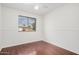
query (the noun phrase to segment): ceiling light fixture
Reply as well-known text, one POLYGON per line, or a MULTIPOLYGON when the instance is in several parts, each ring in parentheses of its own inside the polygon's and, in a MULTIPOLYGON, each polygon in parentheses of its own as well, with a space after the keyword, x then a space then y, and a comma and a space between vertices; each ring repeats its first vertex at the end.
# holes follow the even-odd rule
POLYGON ((39 6, 37 5, 33 8, 36 10, 40 9, 39 8, 39 6))

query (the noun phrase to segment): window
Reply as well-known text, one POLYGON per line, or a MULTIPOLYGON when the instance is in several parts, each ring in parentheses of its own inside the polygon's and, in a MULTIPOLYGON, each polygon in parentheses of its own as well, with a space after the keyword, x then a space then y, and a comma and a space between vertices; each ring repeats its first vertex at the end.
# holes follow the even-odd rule
POLYGON ((35 18, 24 16, 19 15, 18 18, 18 24, 19 32, 32 32, 36 31, 36 18, 35 18))

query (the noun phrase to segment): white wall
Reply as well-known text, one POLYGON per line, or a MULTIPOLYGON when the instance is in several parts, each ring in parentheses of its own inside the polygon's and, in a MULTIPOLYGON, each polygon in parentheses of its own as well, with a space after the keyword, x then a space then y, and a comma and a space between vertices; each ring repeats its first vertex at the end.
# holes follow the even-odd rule
POLYGON ((42 40, 43 39, 43 35, 42 30, 43 32, 42 25, 42 17, 37 16, 33 14, 30 14, 26 12, 15 9, 10 8, 6 7, 2 7, 2 11, 3 21, 3 35, 2 44, 2 48, 5 47, 14 45, 23 44, 28 42, 42 40), (33 17, 37 18, 36 23, 36 32, 18 32, 18 15, 28 16, 29 17, 33 17))
POLYGON ((45 17, 44 22, 45 20, 44 24, 45 28, 44 28, 47 41, 48 41, 59 46, 74 52, 79 53, 79 4, 67 4, 64 6, 60 6, 62 7, 58 8, 47 15, 45 17))
POLYGON ((1 31, 2 27, 2 20, 1 9, 1 3, 0 6, 0 48, 1 50, 1 45, 2 33, 2 29, 1 31))

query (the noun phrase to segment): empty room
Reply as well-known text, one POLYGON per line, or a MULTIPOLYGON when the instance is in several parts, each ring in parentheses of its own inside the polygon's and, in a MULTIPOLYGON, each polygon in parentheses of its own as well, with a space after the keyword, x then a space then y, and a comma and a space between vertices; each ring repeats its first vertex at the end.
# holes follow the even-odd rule
POLYGON ((78 55, 79 53, 79 3, 0 3, 0 55, 78 55))

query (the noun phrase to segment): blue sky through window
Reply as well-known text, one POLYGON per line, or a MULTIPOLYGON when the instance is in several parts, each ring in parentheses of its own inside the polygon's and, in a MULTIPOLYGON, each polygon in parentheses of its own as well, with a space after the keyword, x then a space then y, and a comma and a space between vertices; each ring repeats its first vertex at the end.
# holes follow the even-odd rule
POLYGON ((28 25, 29 23, 28 22, 28 18, 23 16, 20 16, 19 19, 18 23, 19 21, 19 25, 24 25, 22 24, 28 25))
POLYGON ((31 24, 35 23, 35 18, 32 18, 23 16, 19 16, 19 20, 18 21, 19 25, 23 26, 24 25, 28 26, 29 25, 33 25, 31 24))

